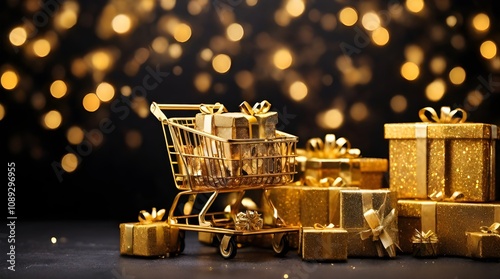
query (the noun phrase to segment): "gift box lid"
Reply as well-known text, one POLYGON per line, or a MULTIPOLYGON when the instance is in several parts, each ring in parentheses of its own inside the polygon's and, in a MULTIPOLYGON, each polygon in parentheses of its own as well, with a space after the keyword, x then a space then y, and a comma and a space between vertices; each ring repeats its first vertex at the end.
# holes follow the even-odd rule
POLYGON ((412 139, 419 138, 442 139, 496 139, 500 138, 499 130, 496 125, 481 123, 458 123, 452 124, 415 122, 416 123, 388 123, 384 125, 385 139, 412 139))
POLYGON ((228 113, 216 114, 214 116, 214 125, 217 127, 247 127, 248 129, 249 124, 249 120, 246 118, 249 116, 240 112, 226 112, 228 113))

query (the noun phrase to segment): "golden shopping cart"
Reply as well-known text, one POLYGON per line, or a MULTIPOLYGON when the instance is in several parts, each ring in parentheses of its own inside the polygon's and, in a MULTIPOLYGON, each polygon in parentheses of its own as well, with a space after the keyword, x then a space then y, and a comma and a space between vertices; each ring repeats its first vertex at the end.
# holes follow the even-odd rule
MULTIPOLYGON (((276 209, 269 198, 268 189, 292 182, 295 171, 296 149, 297 137, 277 130, 274 139, 226 139, 195 129, 195 117, 177 117, 167 118, 163 110, 199 110, 201 105, 181 104, 159 104, 152 102, 150 110, 161 123, 175 184, 179 192, 174 199, 167 220, 171 226, 178 227, 181 233, 180 242, 180 253, 184 248, 184 231, 194 231, 214 234, 218 240, 219 252, 224 259, 232 259, 236 254, 237 248, 236 237, 263 234, 272 234, 272 245, 274 252, 278 255, 285 255, 289 249, 288 240, 288 234, 299 232, 299 226, 288 226, 285 221, 280 218, 276 209), (255 230, 242 228, 238 225, 237 214, 246 190, 259 189, 263 190, 264 196, 273 213, 273 224, 255 230), (185 208, 181 215, 175 212, 181 197, 186 195, 191 202, 198 194, 204 194, 209 196, 198 214, 193 214, 191 210, 185 208), (209 212, 210 208, 220 193, 233 193, 237 196, 230 206, 230 212, 209 212)), ((220 104, 210 105, 204 104, 212 109, 220 109, 224 107, 220 104)))

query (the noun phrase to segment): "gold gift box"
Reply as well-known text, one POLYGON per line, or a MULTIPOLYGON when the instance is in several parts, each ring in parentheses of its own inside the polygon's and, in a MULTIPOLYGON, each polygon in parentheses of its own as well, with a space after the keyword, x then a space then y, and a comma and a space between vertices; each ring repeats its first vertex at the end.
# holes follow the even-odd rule
POLYGON ((472 232, 476 231, 483 226, 488 226, 495 222, 500 222, 500 203, 491 203, 487 204, 481 203, 460 203, 438 202, 436 218, 437 222, 437 234, 439 238, 439 254, 446 256, 467 256, 468 253, 466 232, 472 232))
POLYGON ((395 256, 395 247, 399 242, 398 233, 397 206, 396 193, 387 189, 369 190, 363 189, 357 190, 340 190, 340 227, 348 231, 348 256, 356 256, 366 257, 395 256), (393 220, 384 226, 384 242, 388 237, 394 245, 386 247, 385 251, 381 251, 382 247, 380 241, 370 237, 363 240, 360 236, 371 229, 366 218, 367 212, 377 212, 378 217, 384 225, 384 220, 388 218, 393 220))
MULTIPOLYGON (((269 197, 276 209, 280 218, 284 221, 286 225, 295 226, 300 226, 300 195, 301 187, 297 186, 281 186, 279 187, 274 187, 267 190, 269 193, 269 197)), ((269 225, 273 225, 274 219, 273 213, 268 204, 265 203, 261 206, 264 210, 264 223, 269 225)))
POLYGON ((179 252, 180 247, 178 239, 179 235, 179 229, 175 227, 171 227, 167 222, 154 222, 149 224, 131 223, 122 223, 119 225, 120 231, 120 254, 125 255, 144 256, 148 257, 157 256, 169 256, 171 252, 175 254, 179 252))
MULTIPOLYGON (((425 232, 430 231, 437 232, 436 222, 437 206, 437 202, 433 201, 403 200, 398 200, 397 204, 398 212, 399 245, 403 253, 414 253, 414 246, 412 242, 412 238, 416 231, 425 232)), ((440 239, 440 235, 438 234, 438 238, 440 239)))
POLYGON ((467 257, 482 259, 496 259, 500 258, 500 234, 477 232, 466 232, 467 246, 467 257))
POLYGON ((301 231, 301 244, 300 250, 302 259, 306 261, 347 261, 347 231, 340 228, 322 228, 320 229, 312 227, 303 227, 301 231))
POLYGON ((495 199, 495 140, 499 138, 497 126, 488 124, 475 123, 446 124, 442 123, 396 123, 392 124, 385 124, 385 138, 389 140, 389 161, 390 169, 389 188, 396 191, 399 199, 427 199, 430 194, 442 192, 445 196, 450 196, 455 192, 460 192, 464 194, 464 201, 481 202, 491 201, 495 199))

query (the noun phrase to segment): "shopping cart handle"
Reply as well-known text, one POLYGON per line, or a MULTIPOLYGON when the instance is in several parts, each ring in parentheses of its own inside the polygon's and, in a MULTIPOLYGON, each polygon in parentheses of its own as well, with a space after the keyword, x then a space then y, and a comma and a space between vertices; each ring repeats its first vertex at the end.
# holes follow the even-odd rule
POLYGON ((208 107, 212 109, 220 109, 224 112, 228 112, 224 105, 219 103, 213 104, 157 104, 156 102, 152 102, 150 109, 150 110, 154 116, 155 115, 158 120, 162 122, 168 121, 166 115, 161 111, 164 110, 200 110, 200 106, 204 105, 202 106, 208 107))
POLYGON ((161 111, 160 107, 156 102, 152 102, 151 107, 150 105, 150 110, 153 115, 161 122, 163 123, 167 121, 167 118, 165 114, 161 111))

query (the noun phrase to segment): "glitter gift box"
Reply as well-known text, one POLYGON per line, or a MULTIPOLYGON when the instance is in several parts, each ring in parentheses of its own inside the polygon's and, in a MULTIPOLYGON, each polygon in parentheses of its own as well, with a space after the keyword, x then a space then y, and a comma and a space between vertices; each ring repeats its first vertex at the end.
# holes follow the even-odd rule
POLYGON ((122 223, 119 225, 120 231, 120 254, 124 255, 147 256, 167 256, 171 253, 178 253, 179 249, 178 237, 179 231, 177 227, 171 227, 167 222, 155 222, 150 224, 132 223, 122 223))
POLYGON ((340 226, 348 232, 348 256, 361 257, 396 257, 396 248, 399 242, 398 237, 397 202, 396 197, 396 193, 387 189, 370 190, 362 189, 357 190, 340 190, 340 226))
MULTIPOLYGON (((294 226, 300 226, 300 195, 301 187, 297 186, 281 186, 279 187, 275 187, 268 189, 270 199, 277 210, 279 216, 287 225, 294 226)), ((264 219, 264 224, 273 224, 273 220, 274 216, 270 209, 268 204, 263 204, 262 207, 265 208, 264 219)))
POLYGON ((304 227, 301 229, 300 252, 302 259, 306 261, 347 261, 347 231, 343 229, 325 226, 315 226, 313 227, 304 227))
POLYGON ((403 123, 385 124, 385 138, 389 140, 389 159, 390 171, 389 188, 397 192, 398 198, 421 199, 427 199, 431 195, 436 193, 446 198, 456 193, 463 193, 463 201, 480 202, 487 202, 495 199, 495 142, 499 137, 497 126, 488 124, 476 123, 465 123, 466 113, 460 109, 450 111, 449 107, 442 107, 440 118, 432 108, 424 108, 418 113, 424 123, 403 123), (432 119, 440 123, 431 123, 427 116, 428 112, 432 114, 432 119), (462 118, 455 118, 458 112, 462 113, 462 118))
POLYGON ((500 223, 495 223, 490 227, 495 227, 495 229, 489 229, 485 227, 481 228, 481 232, 466 232, 467 244, 467 257, 475 258, 480 259, 500 259, 500 223))
POLYGON ((433 201, 403 200, 398 200, 397 204, 398 214, 399 244, 403 253, 414 253, 414 247, 412 239, 415 234, 416 230, 423 232, 429 232, 427 231, 437 232, 436 219, 437 209, 437 202, 433 201))

